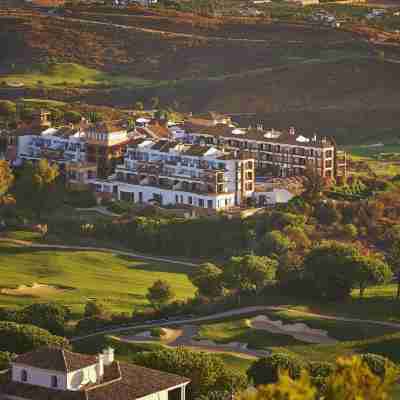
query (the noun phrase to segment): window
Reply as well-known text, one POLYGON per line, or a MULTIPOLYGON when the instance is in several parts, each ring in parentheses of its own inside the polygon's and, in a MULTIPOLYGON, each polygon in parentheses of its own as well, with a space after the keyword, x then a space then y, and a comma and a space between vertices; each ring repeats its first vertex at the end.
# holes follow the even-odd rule
POLYGON ((202 207, 203 209, 204 205, 204 199, 198 199, 198 203, 199 207, 202 207))
POLYGON ((325 160, 325 167, 327 168, 331 168, 332 166, 332 161, 331 160, 327 160, 326 162, 325 160))
POLYGON ((21 381, 23 382, 27 382, 28 380, 28 375, 26 370, 22 370, 21 373, 21 381))
POLYGON ((175 195, 175 203, 178 203, 179 202, 179 198, 178 195, 175 195))
POLYGON ((58 387, 58 380, 57 376, 52 376, 51 379, 51 387, 56 388, 58 387))
POLYGON ((193 201, 192 196, 189 196, 188 199, 188 204, 192 205, 193 203, 193 201))
POLYGON ((213 201, 212 200, 208 200, 207 202, 207 206, 209 209, 213 208, 213 201))

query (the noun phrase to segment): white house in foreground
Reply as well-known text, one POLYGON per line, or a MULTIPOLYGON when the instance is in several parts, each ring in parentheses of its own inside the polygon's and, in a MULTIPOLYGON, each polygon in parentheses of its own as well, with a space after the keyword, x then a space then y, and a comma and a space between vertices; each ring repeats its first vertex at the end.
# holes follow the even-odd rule
POLYGON ((46 347, 24 354, 17 357, 12 364, 8 379, 0 385, 0 398, 11 400, 185 400, 185 390, 190 381, 180 376, 125 363, 121 363, 114 360, 114 350, 109 348, 96 356, 74 353, 58 347, 46 347))

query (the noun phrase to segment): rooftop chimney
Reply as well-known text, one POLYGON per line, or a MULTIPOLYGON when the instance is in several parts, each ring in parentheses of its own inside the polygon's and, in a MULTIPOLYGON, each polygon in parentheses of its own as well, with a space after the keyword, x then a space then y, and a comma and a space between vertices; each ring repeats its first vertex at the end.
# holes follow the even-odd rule
POLYGON ((109 348, 103 350, 103 355, 104 365, 107 366, 113 363, 114 361, 114 349, 110 347, 107 347, 109 348))

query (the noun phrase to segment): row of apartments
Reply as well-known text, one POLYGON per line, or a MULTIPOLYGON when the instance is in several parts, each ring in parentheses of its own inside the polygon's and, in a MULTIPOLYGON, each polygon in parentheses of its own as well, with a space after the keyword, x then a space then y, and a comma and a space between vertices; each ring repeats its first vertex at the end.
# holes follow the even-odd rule
POLYGON ((84 122, 75 127, 71 126, 56 128, 48 127, 39 134, 24 134, 17 137, 15 156, 13 161, 16 166, 25 160, 34 162, 44 158, 59 165, 61 171, 67 181, 71 183, 86 185, 92 180, 98 177, 107 177, 113 173, 116 165, 123 161, 127 146, 133 139, 126 129, 115 124, 112 125, 108 123, 90 124, 84 122))
POLYGON ((161 205, 178 204, 218 210, 244 204, 253 196, 255 179, 254 166, 254 160, 246 152, 225 151, 209 146, 192 145, 165 139, 156 141, 143 138, 137 140, 129 146, 123 164, 117 166, 115 174, 106 180, 95 180, 93 184, 96 192, 115 197, 122 200, 138 203, 144 203, 155 202, 161 205))
POLYGON ((338 150, 336 143, 332 138, 314 136, 310 138, 296 134, 295 128, 290 128, 287 133, 273 130, 265 131, 260 124, 255 128, 242 129, 228 124, 217 124, 213 126, 203 126, 188 122, 184 124, 185 141, 194 144, 211 145, 232 150, 239 150, 248 152, 255 160, 258 174, 284 177, 301 176, 308 165, 312 165, 322 177, 329 179, 339 179, 346 176, 346 153, 338 150))
POLYGON ((340 180, 346 176, 346 154, 338 150, 333 138, 298 135, 292 127, 288 132, 268 131, 259 126, 247 129, 235 127, 230 118, 214 113, 200 116, 191 116, 179 125, 152 125, 150 120, 143 118, 137 119, 137 128, 129 133, 121 124, 110 123, 92 124, 83 123, 75 127, 47 128, 39 135, 24 135, 18 138, 17 160, 38 160, 42 158, 58 163, 68 182, 90 185, 101 198, 111 198, 138 203, 154 202, 161 205, 184 205, 217 210, 248 204, 252 201, 260 205, 271 204, 273 198, 290 198, 289 191, 277 193, 285 189, 284 181, 295 180, 297 185, 306 168, 311 165, 326 180, 340 180), (283 184, 279 188, 271 181, 277 177, 283 184), (271 185, 266 184, 270 179, 271 185))

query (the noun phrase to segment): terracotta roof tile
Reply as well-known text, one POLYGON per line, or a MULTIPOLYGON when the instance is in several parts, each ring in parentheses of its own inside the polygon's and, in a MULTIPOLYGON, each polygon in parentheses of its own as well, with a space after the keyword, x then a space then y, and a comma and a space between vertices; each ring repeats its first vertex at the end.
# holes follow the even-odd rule
POLYGON ((78 353, 73 353, 67 350, 57 347, 45 347, 20 355, 14 361, 14 362, 42 369, 63 372, 68 372, 78 370, 87 366, 95 364, 97 361, 97 357, 78 353))

